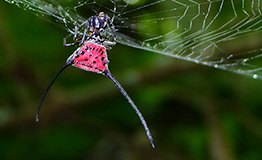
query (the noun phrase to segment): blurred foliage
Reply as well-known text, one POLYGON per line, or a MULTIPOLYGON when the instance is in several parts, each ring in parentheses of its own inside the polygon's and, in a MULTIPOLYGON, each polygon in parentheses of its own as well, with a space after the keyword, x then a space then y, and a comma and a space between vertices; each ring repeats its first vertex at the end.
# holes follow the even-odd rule
POLYGON ((63 47, 62 40, 67 34, 64 30, 36 16, 0 0, 0 88, 0 156, 0 160, 27 159, 121 159, 135 160, 146 159, 162 160, 185 159, 213 159, 217 160, 236 159, 259 160, 262 156, 261 148, 262 142, 262 121, 261 94, 262 88, 261 81, 215 69, 132 48, 118 44, 108 53, 110 62, 109 67, 112 73, 127 91, 140 109, 148 123, 155 141, 156 149, 152 149, 138 117, 111 81, 102 75, 87 72, 71 67, 65 70, 53 85, 43 104, 39 123, 35 122, 36 109, 43 92, 55 74, 65 62, 68 56, 74 51, 75 47, 63 47))

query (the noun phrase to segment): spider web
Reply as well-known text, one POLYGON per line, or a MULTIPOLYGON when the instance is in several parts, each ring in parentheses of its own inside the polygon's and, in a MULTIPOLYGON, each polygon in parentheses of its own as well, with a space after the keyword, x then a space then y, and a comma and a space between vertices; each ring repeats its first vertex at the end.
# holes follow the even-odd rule
MULTIPOLYGON (((45 19, 55 23, 70 33, 74 33, 74 26, 77 19, 79 23, 84 21, 91 16, 103 11, 110 16, 116 28, 116 32, 117 42, 126 45, 133 47, 151 51, 176 58, 233 72, 253 77, 255 79, 262 79, 262 51, 260 39, 261 35, 261 27, 262 21, 260 0, 243 0, 239 1, 231 0, 159 0, 138 2, 134 4, 134 0, 89 0, 73 2, 69 1, 39 0, 4 0, 45 19)), ((84 30, 80 30, 80 35, 84 30)))

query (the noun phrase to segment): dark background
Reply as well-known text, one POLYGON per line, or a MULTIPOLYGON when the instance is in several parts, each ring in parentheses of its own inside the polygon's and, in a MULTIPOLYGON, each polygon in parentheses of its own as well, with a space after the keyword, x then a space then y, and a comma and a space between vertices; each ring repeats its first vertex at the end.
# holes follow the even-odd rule
POLYGON ((127 91, 145 117, 153 136, 156 148, 152 149, 139 119, 126 100, 110 80, 104 76, 70 67, 63 72, 52 87, 43 104, 40 116, 40 122, 35 123, 35 115, 39 101, 46 87, 56 73, 65 62, 68 56, 74 51, 76 47, 63 47, 62 40, 68 33, 62 29, 34 15, 4 1, 0 1, 0 155, 0 159, 6 160, 19 159, 124 159, 132 160, 149 159, 165 160, 182 159, 215 159, 219 160, 232 159, 262 159, 262 111, 261 107, 262 97, 262 86, 260 80, 187 62, 158 54, 132 48, 119 44, 113 47, 108 53, 110 62, 109 67, 111 72, 127 91))

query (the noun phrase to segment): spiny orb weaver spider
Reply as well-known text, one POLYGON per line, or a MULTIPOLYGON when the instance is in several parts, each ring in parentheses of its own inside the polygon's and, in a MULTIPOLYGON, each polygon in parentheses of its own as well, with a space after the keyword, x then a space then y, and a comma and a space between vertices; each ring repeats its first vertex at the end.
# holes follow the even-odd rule
POLYGON ((79 46, 74 52, 67 60, 65 65, 61 68, 52 80, 43 95, 40 101, 37 112, 36 117, 36 121, 39 121, 39 115, 41 106, 46 95, 49 90, 56 79, 65 68, 71 65, 84 70, 93 72, 104 75, 111 79, 115 84, 123 95, 128 101, 131 106, 135 110, 143 125, 147 135, 153 148, 155 148, 151 134, 146 122, 141 113, 130 97, 117 80, 113 77, 108 68, 108 61, 106 49, 111 49, 112 46, 116 44, 116 39, 114 33, 114 26, 109 16, 103 13, 105 12, 100 12, 98 16, 92 16, 87 20, 80 25, 78 25, 76 21, 75 29, 74 38, 73 36, 74 43, 67 44, 66 39, 74 34, 70 34, 70 35, 64 38, 64 46, 70 46, 78 44, 79 46), (79 38, 78 33, 79 28, 86 24, 86 28, 85 28, 83 36, 79 38), (107 40, 106 28, 110 34, 111 40, 107 40), (91 31, 89 35, 87 35, 87 31, 91 31))

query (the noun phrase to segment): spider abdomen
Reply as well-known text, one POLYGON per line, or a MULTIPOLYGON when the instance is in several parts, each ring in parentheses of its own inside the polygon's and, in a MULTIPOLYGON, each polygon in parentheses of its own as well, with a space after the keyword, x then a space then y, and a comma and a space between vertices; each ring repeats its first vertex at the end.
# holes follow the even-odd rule
POLYGON ((73 58, 74 58, 74 61, 73 66, 88 71, 90 71, 98 73, 103 73, 107 68, 108 63, 106 51, 105 47, 90 42, 83 45, 80 49, 76 51, 73 58))

